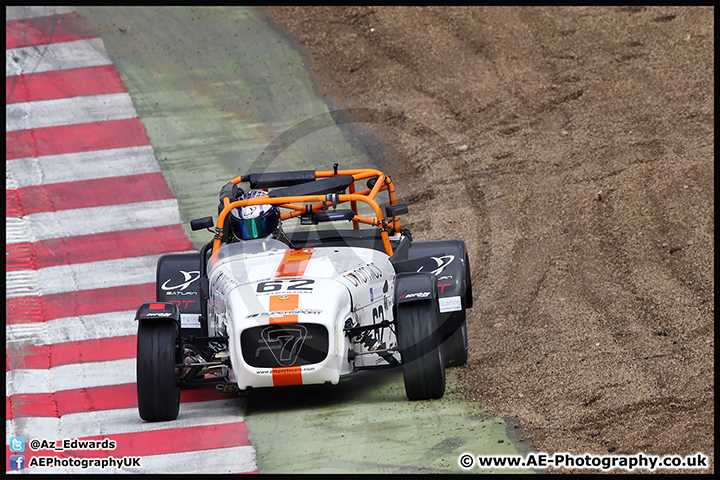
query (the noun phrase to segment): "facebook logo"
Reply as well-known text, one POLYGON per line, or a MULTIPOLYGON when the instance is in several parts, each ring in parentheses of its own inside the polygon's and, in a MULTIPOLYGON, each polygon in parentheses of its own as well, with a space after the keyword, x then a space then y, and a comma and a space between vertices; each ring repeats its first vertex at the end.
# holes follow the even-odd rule
POLYGON ((10 458, 10 469, 13 470, 23 470, 25 466, 24 462, 26 460, 25 459, 24 455, 11 455, 10 458))
POLYGON ((25 448, 25 441, 23 437, 11 437, 10 440, 10 451, 15 452, 23 452, 25 448))

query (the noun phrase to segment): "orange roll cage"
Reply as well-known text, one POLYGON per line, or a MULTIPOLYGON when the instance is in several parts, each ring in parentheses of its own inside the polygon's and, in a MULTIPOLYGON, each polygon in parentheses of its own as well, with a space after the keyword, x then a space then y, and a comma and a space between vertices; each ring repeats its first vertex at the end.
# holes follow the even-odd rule
MULTIPOLYGON (((340 175, 353 176, 353 182, 348 186, 349 194, 307 195, 277 197, 273 198, 265 196, 231 202, 227 197, 223 199, 224 207, 218 217, 212 251, 214 255, 225 239, 227 243, 227 235, 224 227, 226 217, 232 209, 245 206, 271 204, 291 211, 281 213, 281 219, 285 220, 308 213, 307 204, 312 204, 309 210, 313 213, 348 202, 354 214, 352 219, 353 229, 358 230, 361 223, 379 227, 384 248, 387 255, 392 256, 393 250, 389 238, 388 229, 394 233, 399 232, 399 220, 397 216, 390 221, 385 220, 382 210, 376 200, 377 194, 382 191, 387 191, 391 205, 396 205, 395 189, 390 178, 381 171, 373 169, 351 169, 347 170, 315 171, 315 178, 320 179, 340 175), (360 216, 358 212, 358 202, 366 203, 370 206, 375 214, 375 218, 360 216), (356 191, 355 182, 373 177, 377 177, 375 184, 370 188, 356 191)), ((246 181, 247 176, 239 176, 230 181, 235 184, 246 181)))

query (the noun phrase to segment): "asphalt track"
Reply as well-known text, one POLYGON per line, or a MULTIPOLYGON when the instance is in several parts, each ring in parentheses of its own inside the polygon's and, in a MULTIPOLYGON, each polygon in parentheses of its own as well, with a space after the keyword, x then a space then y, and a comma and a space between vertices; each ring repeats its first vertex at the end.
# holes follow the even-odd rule
MULTIPOLYGON (((193 472, 213 461, 217 472, 256 471, 263 473, 356 473, 460 472, 457 459, 461 453, 512 454, 521 449, 508 439, 504 420, 484 417, 480 410, 459 400, 452 370, 445 399, 429 402, 406 401, 399 372, 356 379, 337 386, 256 391, 244 398, 192 393, 184 396, 178 422, 150 425, 141 423, 132 404, 134 365, 132 314, 115 305, 95 312, 92 301, 125 294, 140 304, 157 254, 142 233, 148 230, 171 252, 193 248, 178 229, 192 218, 213 214, 220 185, 256 164, 276 170, 288 168, 328 168, 338 160, 343 167, 364 166, 381 160, 368 154, 347 129, 327 124, 328 106, 316 94, 309 71, 310 66, 288 39, 268 25, 254 10, 237 8, 82 8, 77 8, 88 23, 80 27, 98 32, 107 52, 98 68, 116 67, 121 77, 104 71, 102 98, 85 97, 71 106, 97 118, 85 117, 82 121, 128 128, 123 148, 103 150, 102 173, 97 172, 96 148, 13 153, 12 182, 22 181, 22 173, 39 168, 42 180, 7 187, 23 209, 16 217, 30 224, 36 264, 20 269, 9 283, 17 289, 6 301, 9 310, 21 311, 29 299, 41 299, 42 319, 35 323, 18 320, 8 331, 9 346, 21 348, 8 352, 8 399, 7 436, 21 435, 33 438, 114 436, 133 445, 122 450, 128 455, 144 455, 146 472, 193 472), (112 213, 132 218, 135 228, 91 225, 72 213, 105 206, 104 195, 92 195, 97 191, 112 192, 112 213), (277 153, 266 148, 274 139, 308 119, 317 119, 318 125, 277 153), (106 249, 133 236, 140 238, 115 260, 87 250, 86 244, 99 238, 106 249), (142 220, 143 206, 165 215, 164 220, 142 220), (27 283, 16 279, 31 276, 41 294, 27 296, 27 283), (73 317, 56 299, 73 294, 73 317), (66 154, 80 167, 70 170, 60 167, 66 154), (54 204, 48 213, 47 202, 37 201, 39 188, 54 204), (62 260, 52 254, 53 242, 62 242, 62 260), (19 324, 41 326, 23 331, 19 324), (46 385, 47 393, 37 392, 37 385, 46 385), (88 192, 76 196, 77 188, 88 188, 88 192), (145 137, 137 146, 126 142, 145 137), (80 353, 86 363, 76 363, 80 353)), ((61 103, 67 95, 51 100, 18 98, 15 92, 7 107, 8 118, 18 119, 5 138, 19 139, 24 131, 35 136, 75 122, 61 103)), ((74 46, 87 49, 86 58, 102 51, 95 33, 74 46)), ((195 234, 189 237, 195 248, 207 240, 195 234)))

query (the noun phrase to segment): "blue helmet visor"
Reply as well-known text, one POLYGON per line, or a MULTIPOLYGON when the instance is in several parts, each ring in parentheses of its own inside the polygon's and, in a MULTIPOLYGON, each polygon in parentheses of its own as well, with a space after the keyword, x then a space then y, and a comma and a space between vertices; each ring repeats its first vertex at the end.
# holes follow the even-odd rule
POLYGON ((244 220, 240 220, 236 222, 237 232, 242 240, 247 240, 266 237, 275 231, 278 225, 278 215, 268 215, 270 216, 244 220))

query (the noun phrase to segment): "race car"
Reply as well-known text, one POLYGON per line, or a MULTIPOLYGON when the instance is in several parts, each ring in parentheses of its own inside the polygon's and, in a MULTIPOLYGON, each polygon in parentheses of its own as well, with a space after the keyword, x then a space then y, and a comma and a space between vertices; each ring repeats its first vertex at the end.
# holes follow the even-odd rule
POLYGON ((214 237, 197 252, 168 254, 158 259, 155 301, 143 303, 137 310, 137 387, 139 415, 145 421, 166 421, 178 417, 181 388, 212 387, 226 393, 254 388, 335 383, 360 373, 401 367, 407 397, 412 400, 440 398, 445 394, 445 367, 465 365, 468 347, 466 313, 473 303, 469 258, 463 240, 413 241, 409 230, 400 226, 400 216, 408 213, 408 205, 397 202, 393 184, 389 176, 376 169, 339 170, 336 163, 332 170, 252 173, 235 178, 221 188, 216 226, 211 216, 191 221, 192 230, 208 230, 214 237))

